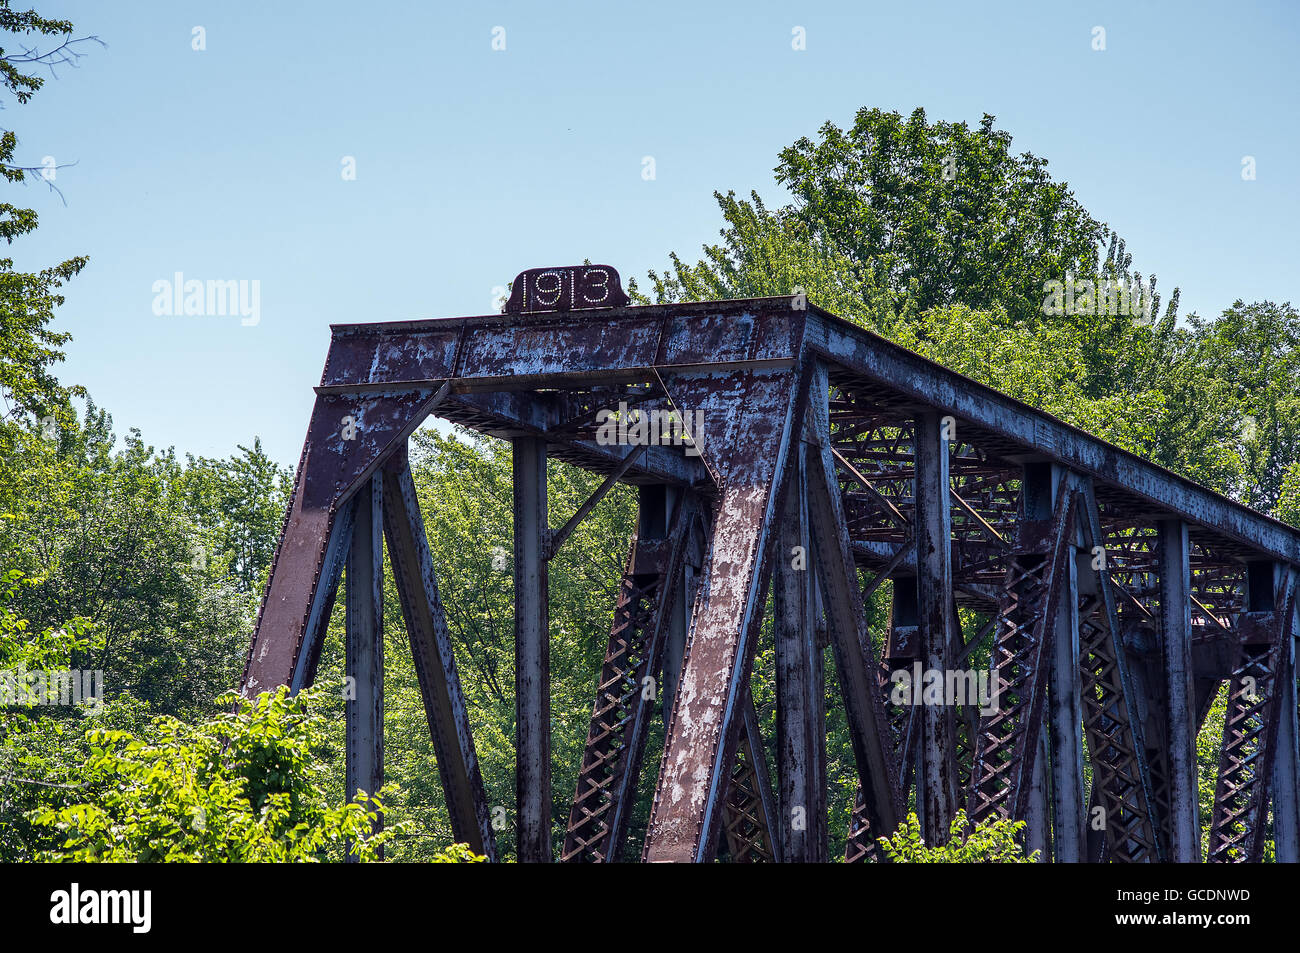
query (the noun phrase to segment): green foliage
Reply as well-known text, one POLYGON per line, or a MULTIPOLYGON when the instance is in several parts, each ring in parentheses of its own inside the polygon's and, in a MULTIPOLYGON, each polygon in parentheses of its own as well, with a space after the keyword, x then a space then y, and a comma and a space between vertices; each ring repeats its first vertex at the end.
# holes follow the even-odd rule
POLYGON ((284 687, 248 701, 228 694, 218 701, 236 709, 194 726, 166 716, 155 720, 145 738, 121 730, 90 730, 91 756, 84 768, 83 801, 37 812, 36 824, 56 829, 64 839, 60 849, 44 852, 40 860, 84 862, 273 862, 339 860, 347 850, 363 862, 377 859, 382 845, 394 835, 394 827, 375 833, 372 827, 382 812, 381 794, 356 793, 355 798, 337 807, 327 804, 320 790, 320 780, 326 769, 312 753, 310 736, 322 717, 311 710, 309 692, 292 698, 284 687))
POLYGON ((1300 526, 1300 461, 1294 461, 1288 467, 1283 477, 1276 514, 1278 518, 1286 521, 1296 526, 1300 526))
POLYGON ((251 449, 240 445, 238 453, 227 459, 187 456, 187 466, 175 477, 185 516, 196 533, 195 546, 199 564, 212 563, 234 582, 239 591, 249 593, 260 587, 269 572, 288 499, 292 488, 292 471, 273 462, 263 451, 260 439, 255 439, 251 449))
POLYGON ((911 813, 892 836, 877 838, 885 858, 894 863, 1032 863, 1038 860, 1038 851, 1026 854, 1018 839, 1025 825, 1022 821, 997 820, 976 826, 969 822, 964 810, 959 810, 951 823, 947 843, 941 846, 929 846, 924 843, 917 814, 911 813))
POLYGON ((1128 276, 1131 259, 1120 240, 1076 201, 1066 184, 1052 181, 1043 158, 1010 152, 1011 135, 995 129, 993 116, 985 115, 976 130, 963 123, 928 122, 922 108, 905 120, 899 113, 863 107, 847 131, 827 122, 817 142, 802 138, 781 152, 775 179, 791 193, 791 204, 770 212, 755 193, 752 203, 716 194, 727 224, 723 245, 707 247, 702 265, 689 268, 673 255, 674 272, 662 278, 651 272, 652 282, 661 301, 791 293, 798 284, 818 302, 843 316, 856 316, 865 303, 876 313, 872 326, 887 330, 883 302, 918 312, 960 304, 978 310, 1003 309, 1014 324, 1039 322, 1045 282, 1100 272, 1128 276), (1109 238, 1111 245, 1104 258, 1099 250, 1109 238))
MULTIPOLYGON (((67 398, 82 389, 59 387, 49 368, 63 357, 60 349, 70 335, 48 329, 55 308, 64 302, 58 289, 84 267, 88 259, 78 256, 34 273, 15 272, 12 258, 0 258, 0 392, 0 458, 8 454, 13 433, 6 425, 22 414, 30 414, 37 420, 66 414, 67 398)), ((43 86, 44 78, 24 69, 67 62, 73 59, 70 21, 43 18, 34 11, 18 12, 9 9, 9 0, 0 0, 0 31, 15 35, 0 48, 0 83, 23 105, 43 86), (42 52, 29 46, 22 36, 62 36, 61 44, 42 52)), ((38 217, 33 210, 0 201, 0 236, 8 243, 38 227, 38 217)), ((34 169, 16 164, 17 135, 11 128, 0 129, 0 176, 13 185, 25 182, 34 169)))
POLYGON ((29 674, 69 670, 72 657, 96 645, 97 632, 88 619, 74 618, 56 626, 34 627, 16 609, 18 593, 27 582, 16 569, 0 574, 0 803, 0 862, 30 859, 44 842, 40 832, 32 828, 28 814, 78 782, 70 767, 89 710, 69 706, 49 707, 38 704, 22 690, 29 674))
POLYGON ((84 667, 102 668, 112 693, 126 692, 153 705, 158 713, 208 712, 213 697, 237 683, 256 608, 257 593, 242 586, 240 572, 263 577, 269 555, 237 563, 230 547, 251 533, 275 539, 280 518, 251 523, 238 506, 225 511, 226 495, 200 492, 200 480, 215 481, 265 508, 282 507, 284 491, 273 472, 240 470, 246 459, 238 456, 221 468, 218 461, 204 461, 200 473, 191 478, 170 452, 157 453, 132 431, 118 450, 110 418, 89 402, 83 421, 75 418, 53 437, 24 431, 16 454, 6 462, 13 482, 0 490, 0 563, 22 570, 31 582, 20 593, 19 610, 38 627, 79 615, 94 621, 103 639, 91 657, 76 659, 84 667))
POLYGON ((17 593, 23 582, 21 573, 15 569, 0 575, 0 670, 26 669, 32 671, 66 667, 73 653, 90 647, 91 622, 83 618, 75 618, 58 627, 48 627, 38 632, 32 632, 29 620, 21 618, 14 605, 17 593))
POLYGON ((479 863, 486 862, 486 856, 476 854, 465 844, 456 843, 432 854, 428 860, 432 863, 479 863))
MULTIPOLYGON (((1239 480, 1228 488, 1233 495, 1254 508, 1280 515, 1284 489, 1300 458, 1300 314, 1288 303, 1280 305, 1267 301, 1248 304, 1238 300, 1213 322, 1191 317, 1191 330, 1198 366, 1207 377, 1223 383, 1222 393, 1215 395, 1235 411, 1234 428, 1225 435, 1238 451, 1243 464, 1239 480)), ((1294 482, 1286 492, 1293 493, 1294 482)))

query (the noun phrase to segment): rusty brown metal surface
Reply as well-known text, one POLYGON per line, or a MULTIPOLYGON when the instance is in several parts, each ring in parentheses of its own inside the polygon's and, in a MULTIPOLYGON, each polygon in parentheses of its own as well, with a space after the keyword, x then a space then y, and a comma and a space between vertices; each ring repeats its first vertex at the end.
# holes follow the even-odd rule
POLYGON ((547 462, 545 441, 535 437, 518 437, 512 441, 514 572, 516 806, 517 852, 519 862, 544 863, 553 860, 551 821, 551 718, 548 568, 546 554, 548 530, 547 462))
MULTIPOLYGON (((360 791, 374 794, 384 785, 384 718, 383 489, 381 478, 374 475, 361 487, 354 497, 353 535, 346 566, 345 674, 350 681, 345 692, 345 736, 346 740, 345 793, 351 799, 360 791)), ((376 822, 376 829, 382 827, 382 815, 376 822)), ((349 852, 347 859, 354 862, 355 856, 349 852)))
POLYGON ((740 706, 745 696, 756 633, 761 617, 769 567, 766 558, 776 504, 799 402, 794 372, 778 370, 751 370, 699 375, 667 373, 661 375, 675 405, 690 412, 702 412, 703 432, 695 436, 703 456, 720 478, 720 500, 716 510, 704 578, 688 640, 682 674, 667 725, 663 758, 644 855, 648 861, 710 861, 714 855, 721 818, 720 803, 739 739, 740 706))
POLYGON ((251 695, 285 683, 302 688, 305 657, 317 649, 310 643, 302 654, 306 634, 318 639, 322 607, 331 583, 335 580, 347 542, 337 530, 339 510, 354 490, 373 474, 389 455, 404 447, 406 439, 445 394, 435 387, 382 396, 349 395, 321 396, 316 401, 285 524, 263 600, 243 679, 243 690, 251 695))
POLYGON ((862 825, 854 835, 871 841, 894 830, 903 815, 903 790, 900 778, 901 770, 885 711, 878 664, 867 623, 837 472, 826 396, 828 380, 825 364, 814 364, 814 379, 809 404, 808 434, 812 442, 805 449, 810 522, 817 558, 818 576, 824 595, 827 618, 855 755, 860 795, 863 804, 862 825))
POLYGON ((778 837, 785 862, 817 863, 827 861, 825 802, 825 684, 816 592, 815 572, 807 513, 805 460, 801 452, 791 464, 798 469, 784 498, 776 547, 773 587, 777 749, 778 803, 778 837))
MULTIPOLYGON (((1160 823, 1155 811, 1141 727, 1136 716, 1136 696, 1127 668, 1110 576, 1103 568, 1087 574, 1081 567, 1078 608, 1084 727, 1092 771, 1091 804, 1101 808, 1104 816, 1104 838, 1109 859, 1119 862, 1156 862, 1166 859, 1166 850, 1157 837, 1160 823)), ((1095 545, 1104 547, 1094 501, 1090 493, 1077 492, 1076 503, 1085 551, 1091 553, 1095 545)), ((1097 561, 1090 557, 1087 566, 1091 567, 1097 561)))

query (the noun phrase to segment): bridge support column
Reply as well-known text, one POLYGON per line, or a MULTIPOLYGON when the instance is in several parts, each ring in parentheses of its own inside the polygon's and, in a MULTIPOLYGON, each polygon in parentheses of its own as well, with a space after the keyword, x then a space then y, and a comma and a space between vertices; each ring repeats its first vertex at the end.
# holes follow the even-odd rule
MULTIPOLYGON (((383 558, 382 479, 377 475, 368 480, 355 496, 353 533, 346 568, 346 713, 346 796, 351 800, 360 788, 371 795, 383 785, 383 660, 383 558)), ((346 860, 355 861, 350 853, 346 860)))
POLYGON ((516 675, 516 758, 517 849, 519 862, 548 862, 552 861, 551 821, 549 646, 547 567, 544 557, 547 529, 546 443, 542 438, 522 437, 513 440, 515 631, 516 675))
POLYGON ((819 783, 824 767, 823 696, 821 654, 816 628, 812 554, 808 531, 805 469, 802 452, 791 463, 790 483, 780 517, 774 588, 776 690, 777 694, 777 762, 779 785, 778 832, 785 862, 819 863, 827 860, 827 846, 821 832, 825 829, 826 797, 819 783))
POLYGON ((1159 521, 1157 528, 1160 589, 1160 649, 1165 681, 1163 710, 1165 714, 1169 794, 1169 861, 1181 863, 1200 862, 1199 794, 1195 742, 1195 717, 1191 656, 1190 547, 1187 524, 1179 520, 1159 521))
POLYGON ((817 447, 807 451, 807 499, 817 561, 817 575, 836 663, 857 766, 865 827, 855 832, 872 839, 894 833, 904 811, 897 759, 889 730, 875 652, 867 626, 866 612, 853 555, 831 439, 826 366, 818 364, 813 371, 809 402, 809 414, 817 447))
MULTIPOLYGON (((1035 765, 1034 799, 1050 801, 1051 855, 1054 862, 1079 863, 1086 857, 1085 808, 1083 772, 1082 707, 1078 608, 1077 531, 1072 525, 1068 530, 1063 562, 1059 565, 1054 615, 1047 620, 1048 643, 1045 647, 1048 681, 1048 713, 1046 743, 1040 744, 1039 758, 1035 765), (1050 794, 1044 787, 1050 769, 1050 794), (1046 769, 1041 780, 1038 774, 1039 763, 1046 769), (1051 753, 1045 763, 1042 756, 1051 753)), ((1067 472, 1051 464, 1027 464, 1022 485, 1025 520, 1048 522, 1061 494, 1071 492, 1067 472)), ((1037 824, 1048 823, 1045 815, 1037 824)))
MULTIPOLYGON (((1060 593, 1052 626, 1051 657, 1049 675, 1054 862, 1079 863, 1086 859, 1086 814, 1083 766, 1082 699, 1080 655, 1079 606, 1077 529, 1072 529, 1065 551, 1065 559, 1060 568, 1060 593)), ((1066 473, 1055 465, 1051 470, 1053 503, 1059 493, 1071 492, 1066 473)))
MULTIPOLYGON (((945 694, 949 684, 965 684, 965 680, 950 681, 948 676, 951 639, 955 622, 952 584, 949 458, 949 423, 934 412, 919 413, 914 424, 918 631, 921 657, 926 671, 940 673, 945 694)), ((945 695, 941 704, 921 704, 921 763, 915 779, 925 842, 934 846, 946 843, 957 801, 956 774, 953 756, 956 740, 954 702, 945 695)))

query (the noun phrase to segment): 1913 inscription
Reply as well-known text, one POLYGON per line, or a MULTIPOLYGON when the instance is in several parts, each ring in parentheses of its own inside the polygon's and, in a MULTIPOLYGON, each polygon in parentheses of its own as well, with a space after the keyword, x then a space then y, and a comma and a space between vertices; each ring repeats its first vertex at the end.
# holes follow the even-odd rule
POLYGON ((623 290, 617 270, 608 265, 578 265, 532 269, 522 272, 515 278, 505 310, 506 314, 524 314, 618 307, 628 304, 629 298, 623 290))

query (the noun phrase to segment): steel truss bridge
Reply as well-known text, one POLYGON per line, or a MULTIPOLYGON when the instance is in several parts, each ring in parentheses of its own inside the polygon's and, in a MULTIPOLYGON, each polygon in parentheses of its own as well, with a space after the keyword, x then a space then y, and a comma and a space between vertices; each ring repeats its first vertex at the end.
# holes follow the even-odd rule
POLYGON ((346 666, 358 689, 347 707, 347 790, 376 790, 383 781, 383 551, 386 542, 455 837, 495 860, 497 848, 438 584, 406 455, 407 438, 430 414, 512 441, 517 739, 516 851, 525 862, 562 861, 633 860, 627 831, 656 702, 645 679, 659 686, 666 736, 641 860, 825 862, 828 858, 823 648, 831 647, 856 761, 858 787, 845 860, 875 859, 875 838, 894 830, 913 799, 928 844, 944 841, 953 814, 1026 820, 1026 845, 1059 862, 1198 862, 1202 857, 1195 739, 1222 685, 1229 689, 1207 854, 1215 862, 1260 861, 1271 838, 1279 861, 1300 861, 1295 640, 1299 633, 1300 533, 793 297, 645 306, 589 307, 592 294, 551 295, 550 270, 519 276, 510 313, 478 317, 334 326, 288 513, 245 669, 244 693, 311 685, 342 574, 346 572, 346 666), (618 596, 567 826, 551 831, 547 564, 576 526, 617 482, 637 488, 639 517, 618 596), (988 657, 998 704, 896 704, 892 671, 957 672, 988 657), (613 445, 599 439, 597 420, 622 403, 642 414, 672 410, 695 428, 694 445, 613 445), (777 772, 770 778, 748 680, 771 593, 775 650, 777 772), (596 492, 553 530, 545 485, 549 456, 606 477, 596 492), (865 603, 887 579, 892 593, 888 633, 879 646, 868 627, 865 603))

